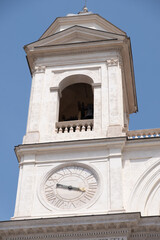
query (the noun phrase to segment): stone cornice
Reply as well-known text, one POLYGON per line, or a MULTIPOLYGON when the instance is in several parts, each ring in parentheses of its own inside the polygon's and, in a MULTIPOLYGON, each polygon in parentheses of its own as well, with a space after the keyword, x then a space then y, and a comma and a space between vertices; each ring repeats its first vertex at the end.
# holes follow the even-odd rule
MULTIPOLYGON (((112 39, 111 40, 105 39, 107 40, 103 40, 87 41, 74 43, 58 44, 53 45, 41 46, 34 47, 34 52, 31 53, 34 54, 45 54, 49 53, 50 55, 51 51, 53 53, 57 52, 56 53, 60 52, 64 54, 64 51, 79 51, 80 47, 81 49, 81 51, 84 52, 86 48, 89 51, 90 48, 92 52, 93 51, 93 47, 98 48, 104 50, 104 47, 107 47, 107 50, 112 47, 114 47, 114 48, 122 46, 123 42, 122 40, 112 39)), ((94 51, 95 53, 95 50, 94 51)))
MULTIPOLYGON (((20 163, 20 155, 21 157, 24 153, 35 154, 45 152, 47 151, 48 153, 51 152, 65 150, 74 149, 76 149, 74 150, 87 148, 88 150, 91 149, 98 147, 111 148, 109 147, 116 148, 120 148, 124 150, 124 151, 128 151, 130 149, 137 148, 141 149, 142 147, 147 148, 152 147, 159 148, 160 144, 160 139, 159 137, 155 138, 149 138, 141 139, 143 138, 133 139, 129 139, 128 141, 126 137, 113 137, 115 138, 111 138, 91 139, 87 140, 67 141, 63 141, 44 143, 29 144, 25 144, 19 145, 15 147, 15 152, 17 157, 20 163)), ((104 159, 110 156, 108 155, 109 156, 104 156, 104 159)), ((102 155, 101 158, 103 158, 102 155)))
POLYGON ((14 240, 21 239, 40 239, 56 239, 54 238, 69 239, 107 239, 107 237, 127 237, 127 239, 132 239, 132 235, 136 240, 138 236, 141 237, 137 239, 144 239, 143 237, 151 236, 155 239, 159 239, 160 233, 160 217, 141 217, 139 213, 130 213, 126 214, 103 215, 91 216, 73 217, 59 218, 22 220, 4 222, 0 222, 0 239, 14 240))
POLYGON ((144 138, 128 139, 126 142, 125 150, 126 148, 126 150, 135 148, 139 148, 141 149, 142 147, 147 148, 151 147, 152 149, 153 147, 156 148, 158 147, 159 149, 160 143, 160 137, 155 137, 153 138, 144 138))
POLYGON ((15 152, 19 161, 20 161, 20 157, 21 155, 29 153, 29 154, 33 154, 45 152, 47 151, 48 153, 50 152, 73 149, 85 149, 83 148, 92 149, 97 147, 101 147, 110 148, 111 146, 114 148, 123 148, 125 144, 126 138, 127 137, 117 137, 113 138, 104 138, 84 140, 70 141, 53 142, 49 143, 45 143, 29 144, 25 144, 19 145, 15 147, 15 152))
MULTIPOLYGON (((75 60, 72 59, 73 57, 74 56, 86 54, 100 54, 100 55, 105 52, 108 52, 106 53, 121 51, 123 47, 123 42, 121 41, 96 41, 94 42, 88 42, 78 43, 72 44, 74 43, 68 44, 56 45, 45 47, 35 48, 33 52, 33 50, 27 53, 27 58, 29 66, 31 70, 32 75, 33 74, 35 70, 35 59, 40 59, 42 56, 48 58, 48 59, 54 57, 52 56, 57 56, 57 58, 66 55, 68 58, 67 60, 63 59, 63 64, 71 64, 75 63, 75 60)), ((61 66, 62 64, 62 60, 60 61, 53 61, 53 58, 48 61, 43 63, 46 67, 61 66)), ((97 63, 97 55, 96 58, 87 59, 82 56, 77 60, 76 58, 76 62, 76 63, 80 64, 81 63, 86 63, 86 61, 92 63, 97 63)), ((103 57, 103 59, 99 59, 99 56, 98 59, 105 62, 107 57, 103 57)))

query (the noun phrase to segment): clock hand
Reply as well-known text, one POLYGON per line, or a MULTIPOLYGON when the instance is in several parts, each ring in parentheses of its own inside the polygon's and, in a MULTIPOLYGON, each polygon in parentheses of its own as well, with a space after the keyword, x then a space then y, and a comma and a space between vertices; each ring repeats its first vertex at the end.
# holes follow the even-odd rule
POLYGON ((74 190, 78 191, 85 192, 85 188, 81 188, 70 186, 72 185, 66 186, 68 185, 58 184, 57 182, 56 187, 58 188, 62 188, 70 190, 74 190))
POLYGON ((70 190, 74 190, 78 191, 85 192, 85 188, 77 188, 79 187, 68 186, 69 191, 70 190))
POLYGON ((85 192, 86 191, 85 188, 79 188, 80 191, 85 192))
POLYGON ((57 189, 58 188, 61 188, 68 189, 68 186, 61 184, 56 184, 57 189))

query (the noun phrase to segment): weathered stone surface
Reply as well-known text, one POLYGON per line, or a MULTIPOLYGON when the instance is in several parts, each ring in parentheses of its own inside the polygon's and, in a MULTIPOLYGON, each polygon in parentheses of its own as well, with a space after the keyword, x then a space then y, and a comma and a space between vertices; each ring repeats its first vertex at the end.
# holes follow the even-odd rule
POLYGON ((109 240, 129 240, 136 239, 134 240, 145 239, 160 239, 160 217, 149 217, 145 218, 141 217, 139 213, 131 213, 129 214, 100 215, 94 216, 71 217, 63 218, 34 219, 26 220, 13 221, 5 222, 0 222, 0 239, 5 240, 45 239, 86 239, 109 240))

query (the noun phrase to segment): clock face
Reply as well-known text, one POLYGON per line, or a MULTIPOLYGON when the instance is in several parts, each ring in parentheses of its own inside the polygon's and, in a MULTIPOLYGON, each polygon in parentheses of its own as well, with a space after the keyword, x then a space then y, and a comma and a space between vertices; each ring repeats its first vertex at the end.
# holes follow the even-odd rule
POLYGON ((75 209, 80 208, 92 203, 97 198, 99 190, 99 178, 97 172, 91 168, 83 164, 71 164, 69 165, 62 165, 50 171, 44 182, 43 187, 43 195, 47 203, 52 207, 65 210, 71 209, 75 209))

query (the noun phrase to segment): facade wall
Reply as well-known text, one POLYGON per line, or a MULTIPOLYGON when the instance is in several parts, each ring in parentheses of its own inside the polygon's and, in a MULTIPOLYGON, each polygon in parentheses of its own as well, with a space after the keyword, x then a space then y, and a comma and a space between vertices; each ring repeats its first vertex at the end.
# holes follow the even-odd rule
POLYGON ((103 214, 130 212, 140 212, 144 216, 158 215, 160 210, 159 203, 159 192, 160 187, 159 178, 159 160, 160 152, 159 147, 160 143, 159 139, 151 139, 126 141, 125 137, 120 138, 77 141, 63 142, 46 144, 30 145, 22 145, 17 149, 17 153, 21 162, 19 185, 14 219, 24 218, 68 216, 76 215, 103 214), (98 197, 92 203, 79 209, 65 210, 62 208, 48 207, 46 200, 42 195, 42 191, 44 179, 48 172, 65 162, 66 166, 76 163, 82 163, 90 168, 95 170, 99 176, 100 180, 98 197))
POLYGON ((124 168, 123 172, 124 186, 125 206, 127 211, 138 211, 147 216, 154 215, 160 215, 160 203, 159 205, 160 189, 159 175, 160 167, 160 157, 159 140, 153 139, 151 143, 150 143, 149 139, 144 139, 146 140, 141 139, 136 144, 136 140, 133 140, 127 144, 126 149, 124 152, 124 156, 123 161, 124 168))

